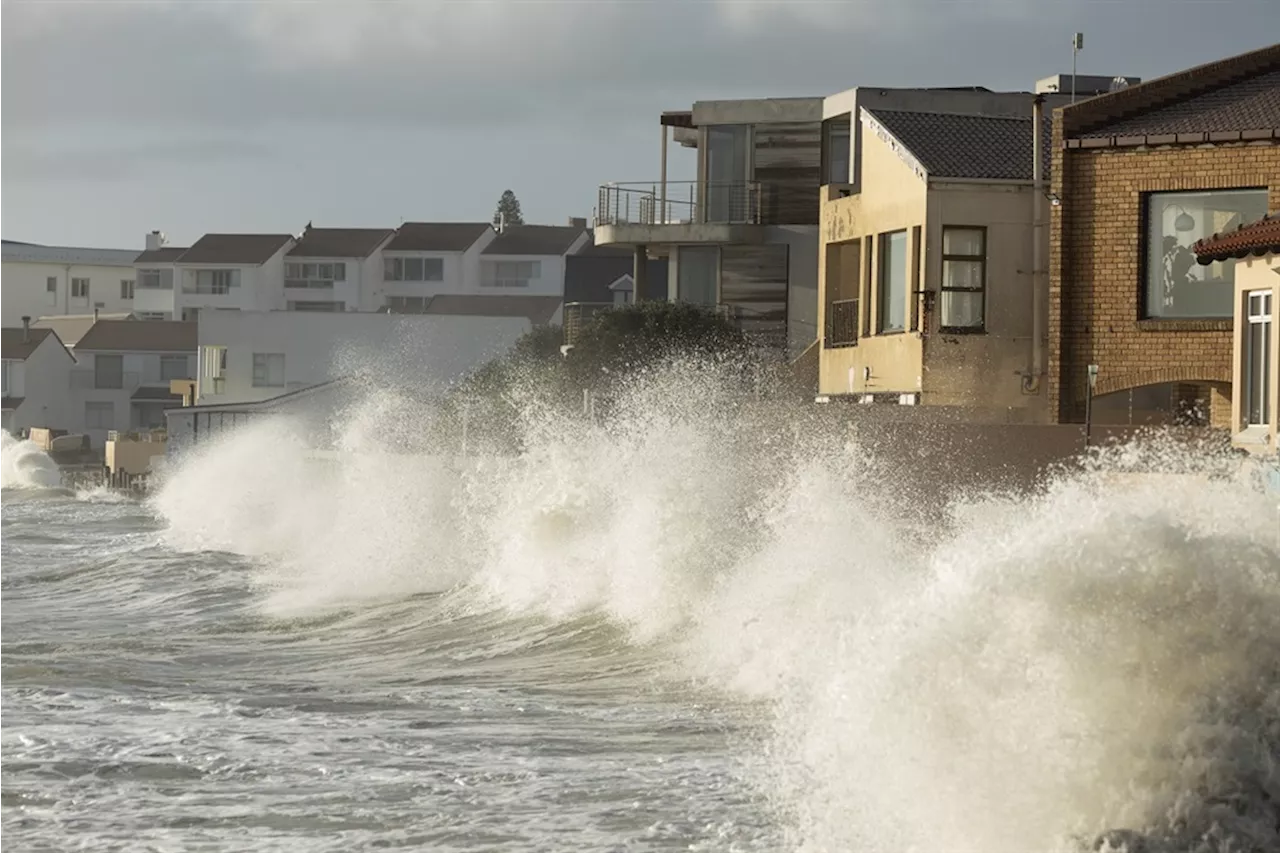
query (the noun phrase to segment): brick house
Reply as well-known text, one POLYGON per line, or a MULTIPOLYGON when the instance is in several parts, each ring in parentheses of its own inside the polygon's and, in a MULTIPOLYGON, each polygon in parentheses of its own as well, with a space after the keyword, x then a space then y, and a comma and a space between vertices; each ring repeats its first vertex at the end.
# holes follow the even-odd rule
POLYGON ((1055 111, 1053 131, 1047 391, 1051 418, 1063 423, 1083 420, 1088 364, 1098 364, 1094 412, 1098 423, 1168 423, 1190 418, 1227 426, 1231 407, 1234 258, 1198 266, 1192 246, 1198 241, 1280 210, 1280 43, 1131 87, 1055 111))

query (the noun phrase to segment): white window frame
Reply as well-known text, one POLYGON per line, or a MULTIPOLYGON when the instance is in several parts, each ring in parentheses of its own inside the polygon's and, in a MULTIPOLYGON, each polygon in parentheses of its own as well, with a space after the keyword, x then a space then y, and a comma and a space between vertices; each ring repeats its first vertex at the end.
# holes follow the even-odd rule
POLYGON ((178 379, 191 379, 189 357, 184 355, 161 355, 160 360, 160 378, 162 382, 178 379), (173 374, 173 368, 175 364, 180 364, 180 369, 177 374, 173 374), (165 371, 168 365, 169 370, 165 371))
POLYGON ((70 298, 88 300, 91 290, 91 280, 87 277, 75 277, 70 279, 70 298))
POLYGON ((346 281, 346 262, 330 262, 295 261, 285 263, 285 287, 293 288, 330 289, 337 283, 346 281))
POLYGON ((484 262, 481 285, 485 287, 510 289, 515 288, 527 288, 532 282, 541 278, 541 260, 493 260, 484 262))
POLYGON ((1244 427, 1269 426, 1273 403, 1270 399, 1272 360, 1271 353, 1275 307, 1273 291, 1269 289, 1245 291, 1245 327, 1242 341, 1243 357, 1243 396, 1241 412, 1244 427), (1254 364, 1252 341, 1255 333, 1262 335, 1263 349, 1261 366, 1254 364), (1258 420, 1253 419, 1254 402, 1253 396, 1255 370, 1260 374, 1256 383, 1262 388, 1258 420))
POLYGON ((135 285, 135 279, 123 279, 120 281, 121 289, 121 299, 128 301, 134 299, 135 285))
POLYGON ((439 257, 421 256, 408 256, 404 257, 384 257, 383 272, 383 281, 432 282, 439 282, 444 280, 444 259, 439 257), (410 262, 416 262, 422 265, 420 275, 410 276, 408 267, 410 262))
POLYGON ((261 388, 285 388, 285 355, 281 353, 255 353, 252 358, 252 387, 261 388), (279 374, 278 379, 272 377, 272 365, 279 363, 279 374), (272 360, 278 358, 278 363, 272 360))

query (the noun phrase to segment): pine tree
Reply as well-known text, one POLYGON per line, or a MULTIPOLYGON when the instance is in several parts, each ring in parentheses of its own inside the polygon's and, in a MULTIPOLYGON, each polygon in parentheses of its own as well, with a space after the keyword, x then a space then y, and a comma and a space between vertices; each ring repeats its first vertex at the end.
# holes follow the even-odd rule
POLYGON ((493 219, 493 225, 497 228, 502 222, 505 215, 505 226, 516 226, 524 224, 519 201, 512 190, 508 189, 504 191, 497 205, 493 219))

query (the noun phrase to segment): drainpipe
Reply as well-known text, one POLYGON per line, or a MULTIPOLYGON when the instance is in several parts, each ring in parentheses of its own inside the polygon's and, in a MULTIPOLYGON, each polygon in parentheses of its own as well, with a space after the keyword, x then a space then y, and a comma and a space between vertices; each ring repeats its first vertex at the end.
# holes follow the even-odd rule
POLYGON ((31 318, 29 315, 25 315, 21 318, 23 325, 23 343, 29 343, 30 339, 30 326, 31 318))
POLYGON ((1045 269, 1045 261, 1043 255, 1044 215, 1043 164, 1044 156, 1042 134, 1044 96, 1038 93, 1033 99, 1033 178, 1032 211, 1031 337, 1029 346, 1027 371, 1023 378, 1023 390, 1027 393, 1039 393, 1042 373, 1042 342, 1044 335, 1043 320, 1045 289, 1042 281, 1045 269))

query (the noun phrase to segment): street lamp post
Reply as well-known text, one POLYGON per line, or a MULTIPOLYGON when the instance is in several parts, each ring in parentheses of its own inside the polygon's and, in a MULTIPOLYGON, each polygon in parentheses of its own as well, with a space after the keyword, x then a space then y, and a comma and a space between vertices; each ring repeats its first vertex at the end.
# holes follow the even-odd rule
POLYGON ((1090 364, 1087 368, 1087 383, 1085 405, 1085 448, 1090 447, 1091 437, 1092 401, 1098 373, 1098 365, 1094 364, 1090 364))

